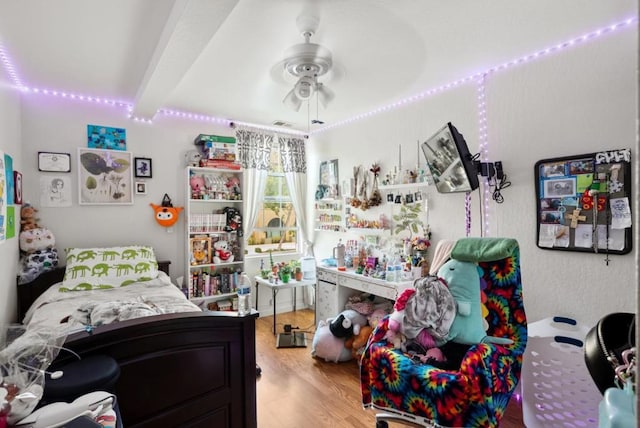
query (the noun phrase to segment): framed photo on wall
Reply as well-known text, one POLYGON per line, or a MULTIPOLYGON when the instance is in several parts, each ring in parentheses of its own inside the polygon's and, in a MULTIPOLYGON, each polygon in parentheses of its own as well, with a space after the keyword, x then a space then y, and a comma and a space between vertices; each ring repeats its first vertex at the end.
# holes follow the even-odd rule
POLYGON ((327 196, 331 198, 335 198, 340 196, 339 188, 338 165, 338 159, 328 161, 324 161, 320 163, 320 171, 319 184, 326 186, 329 190, 327 196))
POLYGON ((38 170, 42 172, 71 172, 70 154, 68 153, 42 152, 38 152, 38 170))
POLYGON ((80 205, 128 205, 133 204, 133 158, 131 152, 121 151, 78 148, 78 193, 80 205))
POLYGON ((134 159, 135 167, 135 171, 134 173, 136 178, 152 178, 152 159, 148 158, 143 158, 137 157, 134 159))
POLYGON ((135 182, 135 194, 140 195, 146 195, 147 193, 147 191, 146 182, 142 182, 138 181, 139 182, 135 182))

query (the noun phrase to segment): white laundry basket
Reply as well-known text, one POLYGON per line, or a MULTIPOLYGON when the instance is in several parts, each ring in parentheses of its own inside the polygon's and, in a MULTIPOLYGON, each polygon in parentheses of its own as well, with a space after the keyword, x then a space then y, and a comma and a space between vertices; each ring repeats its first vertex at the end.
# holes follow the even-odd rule
POLYGON ((527 428, 577 428, 598 426, 598 405, 602 397, 587 369, 584 357, 584 340, 589 328, 569 318, 561 317, 550 317, 528 325, 528 338, 522 366, 521 381, 523 420, 527 428))

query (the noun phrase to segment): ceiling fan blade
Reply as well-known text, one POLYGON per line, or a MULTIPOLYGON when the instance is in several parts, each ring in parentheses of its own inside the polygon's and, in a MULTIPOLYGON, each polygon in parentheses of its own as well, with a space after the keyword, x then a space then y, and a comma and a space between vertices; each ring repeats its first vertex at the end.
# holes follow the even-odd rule
POLYGON ((325 85, 321 83, 317 83, 317 91, 319 100, 323 107, 326 108, 329 103, 333 100, 335 96, 334 92, 325 85))
POLYGON ((289 92, 282 101, 284 105, 293 110, 297 112, 300 108, 302 104, 302 100, 297 97, 294 89, 293 89, 289 91, 289 92))

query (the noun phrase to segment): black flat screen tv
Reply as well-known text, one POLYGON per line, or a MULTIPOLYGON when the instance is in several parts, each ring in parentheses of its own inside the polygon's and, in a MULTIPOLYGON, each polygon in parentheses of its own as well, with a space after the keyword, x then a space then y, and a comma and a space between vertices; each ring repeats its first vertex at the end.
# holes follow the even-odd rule
POLYGON ((469 192, 475 190, 479 185, 477 170, 463 135, 449 122, 421 145, 426 160, 438 192, 442 193, 469 192))

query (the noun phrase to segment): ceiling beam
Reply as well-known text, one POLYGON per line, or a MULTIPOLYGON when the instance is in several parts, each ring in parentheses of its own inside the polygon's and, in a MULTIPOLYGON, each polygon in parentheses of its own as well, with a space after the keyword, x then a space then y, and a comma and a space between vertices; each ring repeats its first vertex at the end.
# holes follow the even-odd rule
POLYGON ((152 119, 177 86, 183 77, 193 65, 237 4, 239 0, 177 0, 172 9, 143 78, 138 88, 132 113, 136 118, 152 119))

